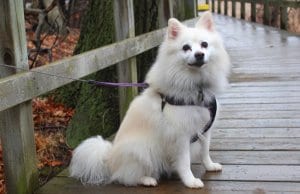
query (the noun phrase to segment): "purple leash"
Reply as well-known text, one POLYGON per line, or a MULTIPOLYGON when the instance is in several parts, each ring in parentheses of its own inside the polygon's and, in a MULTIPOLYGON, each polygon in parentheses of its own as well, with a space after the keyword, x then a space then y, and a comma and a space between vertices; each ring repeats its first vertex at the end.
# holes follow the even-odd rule
POLYGON ((104 82, 93 80, 87 80, 89 84, 92 84, 97 86, 101 86, 116 87, 138 87, 145 88, 149 87, 149 84, 145 83, 120 83, 108 82, 104 82))
POLYGON ((78 79, 65 76, 61 75, 57 75, 49 73, 42 72, 34 70, 29 70, 25 68, 18 67, 4 64, 0 64, 0 66, 1 66, 18 70, 28 71, 29 72, 41 74, 58 78, 66 79, 74 81, 78 81, 91 84, 98 86, 118 87, 138 87, 145 88, 149 87, 149 84, 145 83, 122 83, 108 82, 104 82, 93 80, 78 79))

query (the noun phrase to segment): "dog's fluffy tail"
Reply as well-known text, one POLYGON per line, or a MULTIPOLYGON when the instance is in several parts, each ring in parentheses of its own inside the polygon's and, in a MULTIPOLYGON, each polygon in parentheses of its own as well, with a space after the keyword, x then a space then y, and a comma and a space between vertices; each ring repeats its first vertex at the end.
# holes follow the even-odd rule
POLYGON ((106 163, 108 153, 111 149, 112 145, 111 142, 104 140, 101 136, 97 136, 84 140, 74 151, 69 170, 70 172, 70 176, 75 178, 80 179, 83 184, 101 184, 108 183, 110 179, 110 173, 108 167, 106 163))

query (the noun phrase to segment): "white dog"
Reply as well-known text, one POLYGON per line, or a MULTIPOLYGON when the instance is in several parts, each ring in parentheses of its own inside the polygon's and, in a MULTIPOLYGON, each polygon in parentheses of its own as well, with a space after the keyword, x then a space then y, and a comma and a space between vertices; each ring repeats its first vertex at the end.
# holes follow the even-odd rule
POLYGON ((208 171, 220 171, 223 167, 217 163, 213 163, 209 155, 210 133, 209 127, 214 116, 209 106, 215 103, 214 95, 226 87, 228 75, 230 71, 230 60, 225 50, 221 39, 215 29, 211 13, 205 12, 194 28, 188 28, 173 18, 169 19, 166 37, 160 48, 156 61, 148 73, 146 79, 149 87, 133 100, 117 133, 113 143, 103 140, 101 136, 93 137, 84 141, 75 149, 70 167, 71 176, 80 179, 83 183, 96 184, 102 184, 116 182, 131 186, 141 184, 147 186, 156 186, 159 177, 163 174, 177 173, 184 184, 191 188, 203 188, 203 183, 199 178, 195 178, 191 170, 191 158, 198 154, 202 156, 202 163, 208 171))

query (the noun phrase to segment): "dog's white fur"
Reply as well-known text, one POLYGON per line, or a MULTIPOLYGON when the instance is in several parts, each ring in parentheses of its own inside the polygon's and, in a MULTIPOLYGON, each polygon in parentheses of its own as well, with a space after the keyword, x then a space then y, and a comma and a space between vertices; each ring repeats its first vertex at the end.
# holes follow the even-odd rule
POLYGON ((194 28, 188 28, 172 17, 169 21, 166 38, 160 47, 156 61, 148 73, 146 79, 149 87, 133 100, 120 127, 112 144, 101 137, 93 137, 84 141, 75 149, 70 168, 71 176, 80 179, 83 183, 100 184, 116 182, 131 186, 140 184, 148 186, 155 186, 159 178, 163 173, 168 174, 176 172, 187 187, 194 188, 200 188, 204 186, 200 178, 195 178, 191 170, 191 159, 200 154, 204 167, 210 171, 220 171, 223 167, 217 163, 213 163, 209 155, 210 130, 202 136, 201 131, 210 118, 208 109, 202 106, 175 106, 167 103, 162 111, 161 104, 162 100, 159 93, 183 100, 187 103, 198 99, 199 86, 203 90, 205 103, 211 100, 210 93, 217 93, 226 87, 227 79, 230 69, 230 60, 224 48, 221 38, 215 30, 211 14, 207 11, 199 20, 194 28), (197 52, 204 53, 204 60, 205 64, 200 67, 188 65, 195 63, 195 56, 197 52), (191 145, 190 140, 194 134, 198 134, 199 140, 191 145), (204 41, 208 43, 208 47, 204 48, 200 43, 204 41), (188 50, 182 49, 186 43, 192 48, 188 50))

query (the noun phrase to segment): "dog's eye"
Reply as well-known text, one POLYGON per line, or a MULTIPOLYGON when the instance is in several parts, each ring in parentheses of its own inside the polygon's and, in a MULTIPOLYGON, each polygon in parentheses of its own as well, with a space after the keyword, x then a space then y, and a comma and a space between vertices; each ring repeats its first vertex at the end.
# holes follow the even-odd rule
POLYGON ((185 51, 191 50, 191 49, 190 45, 186 44, 181 48, 185 51))
POLYGON ((208 47, 208 43, 206 42, 202 42, 201 45, 202 48, 207 48, 208 47))

